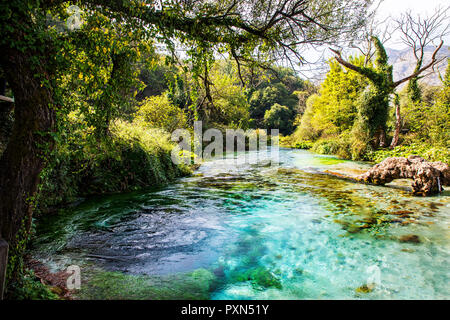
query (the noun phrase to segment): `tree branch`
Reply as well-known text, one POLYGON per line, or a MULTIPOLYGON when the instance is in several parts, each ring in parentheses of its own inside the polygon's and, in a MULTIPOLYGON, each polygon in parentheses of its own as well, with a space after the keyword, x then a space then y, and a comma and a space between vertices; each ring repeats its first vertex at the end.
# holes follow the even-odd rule
POLYGON ((335 50, 331 48, 330 49, 334 54, 335 52, 335 58, 339 63, 345 67, 358 73, 366 77, 373 82, 375 82, 376 81, 377 73, 370 69, 365 67, 360 67, 353 64, 343 59, 341 54, 340 51, 335 50))
POLYGON ((400 80, 393 83, 393 87, 395 88, 401 84, 409 80, 418 76, 423 72, 428 69, 434 66, 438 61, 436 58, 436 56, 438 52, 442 47, 444 43, 442 39, 439 45, 435 50, 432 55, 430 63, 429 63, 425 66, 421 68, 409 76, 406 77, 400 80))

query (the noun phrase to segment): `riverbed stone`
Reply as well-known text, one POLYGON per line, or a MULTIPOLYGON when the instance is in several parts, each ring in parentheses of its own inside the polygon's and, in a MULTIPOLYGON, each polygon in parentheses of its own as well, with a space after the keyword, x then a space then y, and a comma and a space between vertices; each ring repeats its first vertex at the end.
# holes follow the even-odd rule
POLYGON ((404 235, 399 238, 399 241, 402 242, 416 243, 420 243, 421 242, 419 236, 411 234, 407 234, 409 235, 404 235))

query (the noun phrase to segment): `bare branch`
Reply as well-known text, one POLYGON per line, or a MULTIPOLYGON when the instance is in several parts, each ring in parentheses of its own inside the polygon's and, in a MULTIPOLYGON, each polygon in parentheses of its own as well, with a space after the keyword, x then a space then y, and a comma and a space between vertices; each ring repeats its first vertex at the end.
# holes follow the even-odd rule
POLYGON ((427 65, 421 68, 409 76, 406 77, 400 80, 393 83, 394 88, 407 81, 416 77, 417 77, 423 72, 430 68, 435 66, 439 61, 436 57, 436 56, 438 52, 442 47, 444 42, 441 40, 440 44, 435 50, 432 55, 431 60, 427 65))

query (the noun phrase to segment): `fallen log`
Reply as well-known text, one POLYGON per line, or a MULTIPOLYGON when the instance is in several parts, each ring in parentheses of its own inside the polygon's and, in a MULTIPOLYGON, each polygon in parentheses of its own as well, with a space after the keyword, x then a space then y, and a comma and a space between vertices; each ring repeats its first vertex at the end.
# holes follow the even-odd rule
POLYGON ((448 164, 441 162, 429 162, 418 156, 411 156, 407 158, 401 157, 394 157, 388 158, 373 167, 365 173, 357 177, 356 180, 365 183, 379 185, 383 185, 397 179, 412 179, 413 181, 411 185, 413 194, 417 195, 426 196, 439 193, 443 191, 443 186, 450 186, 450 168, 448 164))
MULTIPOLYGON (((318 172, 315 174, 319 174, 329 176, 336 178, 340 180, 344 180, 349 182, 363 184, 368 185, 379 186, 379 184, 376 184, 368 181, 364 181, 357 177, 348 176, 343 174, 326 170, 324 171, 318 172)), ((394 189, 402 190, 404 191, 411 192, 412 190, 410 187, 398 185, 389 185, 385 187, 388 187, 394 189)))

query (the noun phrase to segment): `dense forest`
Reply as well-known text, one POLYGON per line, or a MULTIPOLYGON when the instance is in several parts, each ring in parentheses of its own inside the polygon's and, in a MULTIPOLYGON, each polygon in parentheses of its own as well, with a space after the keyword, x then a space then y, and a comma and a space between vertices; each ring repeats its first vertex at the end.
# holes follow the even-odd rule
POLYGON ((429 30, 413 41, 417 62, 414 73, 403 79, 394 79, 381 35, 371 34, 364 39, 368 45, 367 54, 344 54, 334 48, 350 49, 349 42, 360 38, 361 27, 373 20, 372 1, 336 1, 163 1, 161 7, 157 1, 24 1, 3 2, 0 6, 0 61, 1 95, 15 100, 0 102, 0 200, 0 234, 9 244, 5 297, 12 299, 58 298, 37 280, 27 265, 26 250, 32 241, 35 227, 41 217, 54 214, 63 208, 95 195, 117 193, 165 185, 179 177, 191 175, 196 166, 173 163, 170 156, 176 142, 171 141, 171 133, 180 127, 192 132, 194 121, 203 121, 203 129, 279 129, 281 147, 309 149, 315 153, 334 155, 342 159, 361 160, 375 163, 392 156, 418 155, 427 160, 450 163, 450 59, 446 70, 438 70, 442 84, 438 86, 427 85, 425 74, 440 63, 434 54, 428 62, 423 56, 423 47, 434 44, 435 53, 442 49, 440 28, 429 30), (301 53, 305 45, 324 45, 331 56, 328 60, 328 71, 321 83, 307 78, 292 67, 305 63, 301 53))

